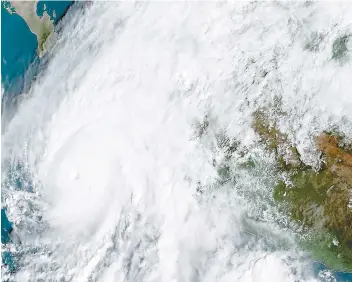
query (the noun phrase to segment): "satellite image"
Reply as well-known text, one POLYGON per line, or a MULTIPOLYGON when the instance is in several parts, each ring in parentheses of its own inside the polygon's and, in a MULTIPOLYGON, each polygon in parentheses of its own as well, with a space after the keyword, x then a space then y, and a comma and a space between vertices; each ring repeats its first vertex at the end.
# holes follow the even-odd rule
POLYGON ((352 1, 98 1, 1 1, 1 244, 2 254, 1 281, 18 282, 43 281, 216 282, 347 282, 352 281, 352 1))

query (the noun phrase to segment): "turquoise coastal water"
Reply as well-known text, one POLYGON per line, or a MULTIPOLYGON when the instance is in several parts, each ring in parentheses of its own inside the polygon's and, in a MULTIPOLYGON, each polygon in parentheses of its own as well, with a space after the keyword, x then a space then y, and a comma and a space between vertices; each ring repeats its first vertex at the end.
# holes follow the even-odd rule
MULTIPOLYGON (((24 88, 29 86, 32 77, 34 77, 36 72, 36 63, 39 59, 36 55, 37 43, 35 35, 31 33, 27 25, 22 18, 15 14, 11 15, 2 7, 2 74, 2 85, 4 89, 4 97, 12 97, 20 94, 24 88), (26 76, 29 66, 33 66, 32 75, 26 76)), ((38 16, 43 14, 44 3, 46 4, 48 13, 52 18, 56 12, 55 24, 57 23, 66 10, 72 3, 72 1, 38 1, 38 16)), ((8 219, 5 209, 1 209, 1 238, 2 244, 6 244, 10 243, 10 239, 9 235, 13 224, 8 219)), ((341 282, 352 281, 352 273, 331 272, 332 277, 341 282)), ((3 252, 2 258, 3 264, 7 264, 11 271, 15 271, 15 265, 11 256, 10 252, 3 252)), ((318 278, 322 271, 329 271, 322 263, 314 262, 314 268, 315 276, 318 278)), ((20 183, 17 188, 22 189, 20 183)), ((322 281, 330 281, 322 278, 322 281)))
POLYGON ((46 6, 46 10, 49 16, 54 20, 54 24, 58 24, 57 23, 64 15, 68 9, 73 3, 75 1, 39 1, 37 5, 37 12, 38 16, 42 16, 44 11, 44 5, 46 6), (56 18, 54 15, 55 12, 56 18))
MULTIPOLYGON (((38 46, 36 35, 31 32, 27 24, 22 17, 14 13, 10 14, 6 9, 8 3, 2 1, 1 10, 1 72, 2 94, 2 111, 4 114, 4 108, 15 102, 15 98, 28 88, 37 73, 40 60, 36 53, 38 46)), ((47 12, 55 24, 64 16, 67 10, 73 3, 73 1, 39 1, 37 5, 37 15, 42 17, 45 3, 47 12)), ((1 243, 6 244, 11 243, 10 234, 12 230, 12 224, 9 220, 6 214, 6 208, 1 208, 1 243)), ((10 251, 6 251, 2 253, 2 264, 8 265, 11 272, 15 271, 15 266, 10 251)), ((17 185, 17 188, 21 188, 21 185, 17 185)))
MULTIPOLYGON (((36 52, 38 45, 36 37, 30 30, 27 24, 21 17, 16 14, 11 14, 4 8, 5 4, 2 2, 1 11, 1 18, 2 30, 1 39, 2 67, 1 71, 2 81, 2 85, 6 93, 11 93, 12 95, 16 95, 23 91, 24 87, 29 85, 36 71, 34 69, 32 75, 27 73, 29 77, 25 77, 27 70, 37 57, 36 52)), ((68 8, 72 5, 73 1, 39 1, 37 5, 37 15, 42 17, 45 4, 48 15, 53 19, 55 25, 64 15, 68 8), (54 10, 56 16, 54 18, 54 10)))
POLYGON ((2 66, 1 71, 2 83, 5 93, 18 94, 22 91, 25 83, 25 74, 29 67, 36 57, 37 41, 35 34, 32 33, 23 18, 15 14, 10 14, 2 4, 1 11, 1 24, 2 28, 1 37, 1 42, 2 66))
POLYGON ((7 243, 10 241, 9 236, 9 234, 12 228, 12 224, 8 219, 6 214, 5 209, 1 209, 1 242, 3 243, 7 243))
MULTIPOLYGON (((352 281, 352 273, 348 273, 342 272, 331 271, 331 278, 337 279, 336 280, 336 282, 348 282, 352 281)), ((314 272, 316 277, 319 277, 319 273, 322 271, 329 271, 329 268, 324 265, 320 263, 316 262, 315 264, 314 262, 314 272)))

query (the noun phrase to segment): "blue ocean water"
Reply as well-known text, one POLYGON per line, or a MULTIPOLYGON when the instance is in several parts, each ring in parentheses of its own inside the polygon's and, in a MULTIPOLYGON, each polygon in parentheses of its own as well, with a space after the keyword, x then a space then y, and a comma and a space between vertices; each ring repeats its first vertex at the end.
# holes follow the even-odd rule
MULTIPOLYGON (((20 16, 14 13, 10 14, 6 9, 10 3, 2 1, 1 10, 1 85, 3 93, 2 100, 2 113, 5 113, 3 108, 9 104, 5 102, 12 100, 19 95, 28 87, 38 71, 39 62, 40 60, 36 53, 38 46, 36 35, 32 33, 27 24, 20 16)), ((68 9, 75 1, 39 1, 37 5, 37 14, 42 17, 44 9, 44 3, 49 16, 53 19, 55 24, 63 17, 68 9), (56 16, 54 18, 54 10, 56 16)), ((6 244, 11 243, 10 234, 12 230, 12 224, 9 220, 6 214, 6 209, 1 207, 1 243, 6 244)), ((12 273, 16 268, 12 257, 10 251, 2 252, 2 264, 7 265, 12 273)), ((18 187, 23 188, 21 183, 17 180, 18 187)))
MULTIPOLYGON (((2 208, 1 211, 1 242, 2 244, 6 244, 10 242, 10 233, 12 230, 12 224, 8 219, 4 208, 2 208)), ((10 252, 8 251, 4 251, 6 252, 2 252, 2 264, 4 265, 8 265, 11 272, 15 271, 15 264, 12 257, 10 252)))
POLYGON ((9 234, 12 228, 12 224, 8 219, 4 208, 2 208, 1 211, 1 242, 4 243, 8 243, 9 241, 9 234))
POLYGON ((318 277, 319 277, 319 273, 323 271, 328 271, 331 273, 331 277, 335 278, 336 280, 336 282, 351 282, 352 280, 352 273, 344 272, 333 271, 329 270, 329 268, 323 264, 318 262, 314 262, 313 264, 313 268, 315 276, 318 277))
MULTIPOLYGON (((2 83, 5 92, 9 94, 16 95, 22 92, 26 82, 25 75, 30 65, 37 57, 36 52, 38 45, 36 37, 30 30, 27 24, 21 17, 16 14, 11 14, 5 9, 5 5, 3 1, 1 9, 1 41, 2 67, 1 71, 2 83)), ((43 16, 44 6, 46 4, 46 9, 49 15, 54 21, 54 25, 63 17, 67 10, 73 3, 73 1, 39 1, 37 4, 37 12, 38 16, 43 16), (55 10, 56 17, 54 17, 54 12, 55 10)), ((26 79, 28 84, 29 84, 36 71, 34 70, 32 75, 26 79)))
POLYGON ((1 11, 1 52, 2 56, 1 67, 1 72, 2 86, 5 93, 13 93, 17 94, 21 92, 24 86, 24 76, 29 66, 34 60, 36 58, 37 40, 36 36, 32 33, 24 20, 16 14, 10 14, 2 4, 1 11))
MULTIPOLYGON (((1 72, 2 87, 4 88, 4 96, 15 96, 21 93, 26 84, 30 82, 30 78, 26 78, 26 73, 28 69, 35 61, 40 59, 36 56, 37 42, 36 36, 31 31, 23 19, 19 16, 15 14, 9 14, 2 4, 1 11, 1 38, 2 42, 1 47, 2 59, 1 63, 2 67, 1 72)), ((55 24, 57 23, 74 1, 39 1, 37 5, 37 14, 42 17, 44 9, 44 3, 49 16, 53 19, 55 24), (56 14, 54 18, 54 10, 56 14)), ((7 244, 11 241, 9 236, 12 228, 12 224, 7 217, 5 208, 1 208, 1 240, 2 244, 7 244)), ((343 282, 352 281, 352 273, 337 272, 331 271, 332 276, 339 282, 343 282)), ((6 251, 2 253, 2 263, 8 265, 11 271, 15 271, 15 265, 12 258, 11 253, 6 251)), ((325 271, 329 270, 323 263, 313 262, 315 275, 317 277, 321 271, 325 271)), ((33 77, 36 71, 37 70, 33 70, 33 77)), ((18 184, 19 188, 22 185, 18 184)))
POLYGON ((75 1, 38 1, 37 6, 37 14, 42 17, 44 10, 44 5, 46 6, 46 10, 49 16, 54 20, 54 24, 56 24, 64 15, 68 9, 73 3, 75 1), (56 17, 54 17, 54 12, 55 10, 56 17))

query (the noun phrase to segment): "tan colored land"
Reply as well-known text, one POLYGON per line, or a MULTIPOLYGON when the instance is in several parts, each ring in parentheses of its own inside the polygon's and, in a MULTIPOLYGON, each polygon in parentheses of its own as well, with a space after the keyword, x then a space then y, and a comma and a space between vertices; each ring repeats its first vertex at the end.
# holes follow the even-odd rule
MULTIPOLYGON (((12 6, 17 14, 23 18, 29 27, 32 32, 36 35, 38 43, 38 55, 40 56, 42 53, 44 48, 44 44, 47 39, 54 29, 54 25, 46 11, 44 11, 43 16, 39 17, 36 12, 37 1, 11 1, 12 6)), ((14 12, 12 11, 8 9, 9 12, 14 12)))
POLYGON ((288 206, 287 210, 292 218, 324 237, 323 233, 337 240, 337 245, 330 248, 327 242, 322 243, 317 238, 311 246, 318 244, 320 248, 318 257, 331 266, 352 270, 352 211, 351 207, 352 189, 352 151, 350 147, 342 142, 342 137, 335 133, 320 132, 315 141, 316 149, 321 152, 321 168, 317 171, 303 163, 297 150, 286 135, 277 128, 275 120, 270 120, 266 114, 271 109, 265 108, 255 112, 253 116, 253 128, 259 136, 261 141, 266 145, 267 149, 275 154, 278 170, 286 172, 289 176, 289 181, 280 180, 274 191, 274 200, 285 202, 288 206))

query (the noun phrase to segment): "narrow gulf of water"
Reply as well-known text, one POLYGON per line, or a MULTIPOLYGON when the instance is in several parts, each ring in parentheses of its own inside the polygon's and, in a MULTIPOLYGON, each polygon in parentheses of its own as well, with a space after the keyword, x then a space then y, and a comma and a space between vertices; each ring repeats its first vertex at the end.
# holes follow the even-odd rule
POLYGON ((252 113, 260 105, 268 104, 279 95, 288 114, 279 128, 291 134, 307 163, 314 163, 317 157, 312 146, 312 135, 336 123, 347 136, 352 130, 347 121, 352 119, 349 87, 351 63, 340 64, 331 60, 331 47, 338 34, 350 28, 352 5, 321 2, 311 3, 214 3, 147 3, 97 2, 87 6, 80 6, 68 13, 56 45, 49 55, 46 68, 31 86, 27 98, 7 125, 2 137, 2 164, 9 181, 3 183, 3 201, 21 243, 11 244, 11 257, 16 263, 16 271, 5 273, 5 278, 11 281, 253 281, 350 281, 351 274, 334 272, 310 259, 310 254, 299 245, 289 219, 277 207, 271 195, 277 177, 272 156, 258 142, 258 137, 252 129, 252 113), (318 30, 325 32, 325 40, 316 53, 304 49, 308 35, 318 30), (238 141, 237 148, 244 148, 245 155, 235 151, 229 157, 227 148, 233 139, 238 141), (247 157, 257 164, 255 168, 242 167, 247 157), (326 80, 333 74, 334 82, 326 80))

